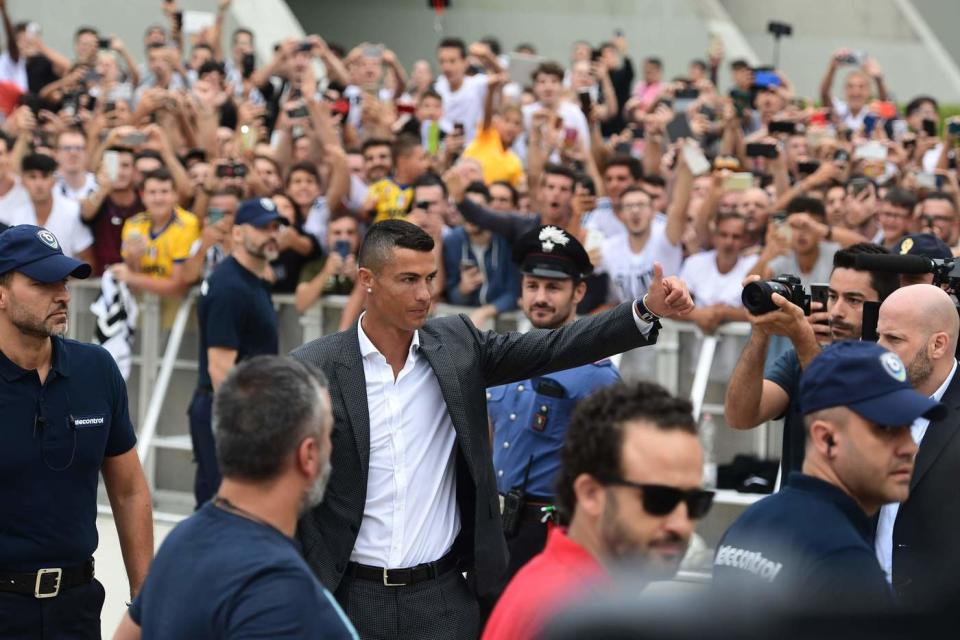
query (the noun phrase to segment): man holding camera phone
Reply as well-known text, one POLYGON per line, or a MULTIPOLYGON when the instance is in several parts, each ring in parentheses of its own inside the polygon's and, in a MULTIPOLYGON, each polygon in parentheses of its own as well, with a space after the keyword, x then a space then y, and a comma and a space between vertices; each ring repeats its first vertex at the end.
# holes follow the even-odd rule
MULTIPOLYGON (((820 351, 820 343, 860 338, 862 330, 863 308, 864 302, 881 302, 899 286, 896 274, 857 270, 854 265, 857 254, 886 254, 886 249, 863 242, 836 252, 833 258, 833 270, 829 277, 829 292, 825 311, 818 307, 806 318, 802 309, 777 293, 768 297, 779 310, 757 315, 746 313, 753 330, 730 379, 725 400, 725 421, 734 429, 745 430, 754 428, 767 421, 785 417, 781 465, 784 473, 801 470, 804 453, 804 430, 798 403, 799 380, 802 370, 820 351), (772 336, 786 336, 793 346, 765 369, 764 365, 772 336)), ((744 285, 761 280, 756 274, 747 278, 744 285)))
POLYGON ((856 131, 862 128, 864 119, 868 113, 871 95, 870 80, 876 83, 878 101, 886 101, 888 97, 881 69, 874 59, 870 58, 863 52, 841 48, 834 53, 820 86, 821 101, 825 105, 830 105, 836 121, 843 124, 845 128, 856 131), (852 65, 861 67, 848 72, 844 84, 844 99, 835 98, 832 93, 832 86, 837 70, 841 65, 852 65))

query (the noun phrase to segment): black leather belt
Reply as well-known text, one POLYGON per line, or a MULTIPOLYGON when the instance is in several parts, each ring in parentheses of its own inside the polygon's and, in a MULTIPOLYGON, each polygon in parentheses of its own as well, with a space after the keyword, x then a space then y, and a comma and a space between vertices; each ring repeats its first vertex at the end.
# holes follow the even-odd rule
POLYGON ((457 562, 455 555, 451 552, 437 561, 421 564, 410 568, 388 569, 351 562, 347 565, 346 574, 352 577, 375 582, 381 582, 385 586, 406 586, 436 578, 443 574, 456 568, 457 562))
POLYGON ((532 501, 527 500, 524 504, 521 514, 520 521, 525 524, 529 524, 534 523, 546 526, 546 522, 545 517, 552 517, 552 503, 532 501), (544 508, 551 508, 545 511, 544 508))
POLYGON ((60 567, 42 568, 34 572, 12 572, 0 570, 0 591, 28 595, 40 599, 56 597, 62 590, 90 583, 94 577, 94 560, 91 558, 82 565, 70 567, 60 567))

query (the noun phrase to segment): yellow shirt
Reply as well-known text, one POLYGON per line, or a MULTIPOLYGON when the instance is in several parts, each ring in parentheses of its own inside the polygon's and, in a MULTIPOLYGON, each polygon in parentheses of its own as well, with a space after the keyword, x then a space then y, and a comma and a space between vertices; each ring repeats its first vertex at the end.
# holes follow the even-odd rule
POLYGON ((505 150, 499 134, 493 126, 485 129, 478 129, 477 135, 464 152, 462 156, 475 159, 481 164, 485 181, 488 185, 497 181, 505 181, 516 187, 520 184, 523 174, 523 166, 518 156, 509 149, 505 150))
POLYGON ((189 256, 191 247, 200 234, 199 220, 191 213, 177 206, 173 216, 164 228, 155 233, 151 233, 151 219, 149 213, 143 212, 128 219, 124 224, 122 231, 122 240, 125 244, 129 236, 141 235, 145 240, 147 248, 140 262, 141 271, 153 277, 162 278, 171 278, 174 263, 185 261, 189 256))
POLYGON ((376 196, 374 223, 393 218, 402 218, 406 216, 413 196, 413 189, 409 186, 401 186, 390 178, 384 178, 370 185, 367 197, 376 196))

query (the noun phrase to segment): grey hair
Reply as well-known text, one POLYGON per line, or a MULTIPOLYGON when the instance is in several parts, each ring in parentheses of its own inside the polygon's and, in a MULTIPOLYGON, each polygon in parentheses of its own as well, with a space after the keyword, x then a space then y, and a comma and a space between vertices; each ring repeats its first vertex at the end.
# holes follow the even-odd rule
POLYGON ((278 356, 258 356, 242 362, 233 368, 216 393, 213 408, 213 425, 217 457, 223 476, 262 481, 274 477, 281 471, 285 461, 306 437, 321 435, 330 425, 320 423, 325 413, 327 381, 322 371, 315 367, 290 358, 278 356))

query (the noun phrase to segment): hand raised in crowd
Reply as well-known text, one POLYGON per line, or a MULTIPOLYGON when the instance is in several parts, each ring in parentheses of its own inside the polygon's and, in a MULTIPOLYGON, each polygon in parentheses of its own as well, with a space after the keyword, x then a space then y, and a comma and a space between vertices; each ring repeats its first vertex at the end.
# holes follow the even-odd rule
POLYGON ((769 260, 778 256, 787 254, 790 250, 790 243, 785 232, 781 229, 779 225, 771 220, 767 226, 765 238, 765 244, 761 255, 761 259, 769 260))
POLYGON ((447 188, 449 196, 452 202, 459 203, 464 199, 467 185, 466 181, 461 171, 458 167, 452 167, 443 174, 443 180, 447 188))
POLYGON ((644 299, 644 303, 648 310, 661 318, 672 318, 685 315, 694 309, 694 304, 685 282, 678 277, 674 276, 664 277, 662 265, 655 261, 653 277, 644 299))
POLYGON ((485 280, 483 274, 477 265, 461 265, 461 278, 458 287, 461 294, 467 296, 479 289, 483 284, 485 280))

